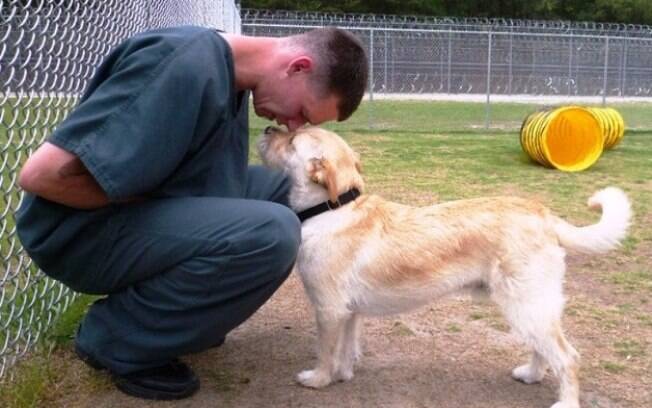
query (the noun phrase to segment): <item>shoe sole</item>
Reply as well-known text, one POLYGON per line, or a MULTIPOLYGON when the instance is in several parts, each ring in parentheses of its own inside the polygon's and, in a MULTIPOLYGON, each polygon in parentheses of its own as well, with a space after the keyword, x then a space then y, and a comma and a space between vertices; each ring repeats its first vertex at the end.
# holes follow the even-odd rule
POLYGON ((75 352, 79 359, 92 368, 98 371, 105 370, 109 372, 116 387, 125 394, 143 399, 154 400, 177 400, 186 398, 192 395, 198 391, 200 387, 199 380, 195 383, 190 384, 188 388, 175 392, 159 390, 154 390, 150 388, 142 387, 132 383, 111 372, 108 368, 104 366, 91 355, 80 347, 76 342, 75 344, 75 352))
POLYGON ((126 381, 119 377, 114 376, 114 383, 117 388, 124 393, 131 396, 143 399, 152 400, 178 400, 188 398, 197 392, 200 387, 199 381, 191 385, 186 389, 176 392, 158 390, 154 390, 136 385, 130 382, 126 381))

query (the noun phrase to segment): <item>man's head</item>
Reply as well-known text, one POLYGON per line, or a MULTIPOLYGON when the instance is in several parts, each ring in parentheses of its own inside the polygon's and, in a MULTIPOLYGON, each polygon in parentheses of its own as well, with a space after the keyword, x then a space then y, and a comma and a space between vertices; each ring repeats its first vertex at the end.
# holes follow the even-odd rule
POLYGON ((321 28, 297 35, 281 38, 281 56, 273 74, 260 81, 253 90, 254 105, 257 115, 285 124, 291 131, 306 123, 315 125, 332 120, 342 121, 350 117, 357 108, 363 96, 367 83, 368 62, 361 42, 349 32, 334 28, 321 28))

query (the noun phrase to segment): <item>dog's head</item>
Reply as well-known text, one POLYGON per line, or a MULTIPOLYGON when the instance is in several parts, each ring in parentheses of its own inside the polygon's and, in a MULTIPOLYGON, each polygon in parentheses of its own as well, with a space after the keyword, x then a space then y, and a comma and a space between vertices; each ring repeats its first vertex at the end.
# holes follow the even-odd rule
POLYGON ((361 175, 361 170, 359 157, 342 138, 332 132, 316 127, 306 127, 290 132, 274 127, 269 127, 264 130, 257 147, 263 162, 268 166, 284 170, 292 180, 292 189, 290 193, 290 205, 297 212, 327 200, 336 201, 338 196, 352 188, 356 188, 362 192, 364 185, 361 175))

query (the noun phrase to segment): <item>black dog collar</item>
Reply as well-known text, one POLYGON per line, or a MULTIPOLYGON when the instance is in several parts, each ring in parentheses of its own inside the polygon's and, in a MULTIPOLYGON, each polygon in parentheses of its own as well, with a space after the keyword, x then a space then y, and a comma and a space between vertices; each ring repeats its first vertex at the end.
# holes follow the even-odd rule
POLYGON ((337 201, 333 202, 329 200, 327 201, 302 211, 297 214, 301 222, 305 221, 307 219, 327 211, 336 209, 354 200, 360 196, 360 190, 354 188, 338 196, 337 201))

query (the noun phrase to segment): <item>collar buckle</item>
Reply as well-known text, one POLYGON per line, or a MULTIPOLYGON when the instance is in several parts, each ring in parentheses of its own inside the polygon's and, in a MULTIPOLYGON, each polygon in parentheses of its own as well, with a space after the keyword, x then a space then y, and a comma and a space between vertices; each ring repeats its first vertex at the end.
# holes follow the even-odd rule
POLYGON ((334 202, 333 202, 329 200, 326 201, 326 204, 329 210, 334 210, 342 206, 338 196, 338 199, 334 202))

